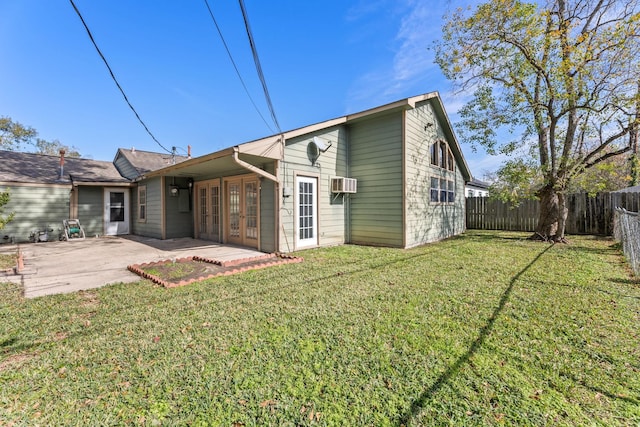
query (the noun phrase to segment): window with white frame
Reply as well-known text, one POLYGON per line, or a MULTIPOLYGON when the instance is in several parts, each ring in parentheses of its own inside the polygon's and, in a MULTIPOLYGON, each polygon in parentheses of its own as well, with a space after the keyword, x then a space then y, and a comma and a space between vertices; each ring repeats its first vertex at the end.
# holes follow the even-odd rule
POLYGON ((440 177, 431 177, 430 182, 430 201, 436 203, 455 203, 455 184, 453 180, 448 179, 440 177))
POLYGON ((138 187, 138 220, 142 222, 146 221, 146 215, 147 209, 146 211, 147 199, 147 189, 146 185, 142 185, 138 187))

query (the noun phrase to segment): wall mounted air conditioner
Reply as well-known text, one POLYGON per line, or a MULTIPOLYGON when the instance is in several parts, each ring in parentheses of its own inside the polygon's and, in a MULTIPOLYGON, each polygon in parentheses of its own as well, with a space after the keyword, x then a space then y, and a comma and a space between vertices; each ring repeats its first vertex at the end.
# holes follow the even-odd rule
POLYGON ((351 178, 340 177, 336 177, 331 179, 331 189, 332 193, 357 193, 357 179, 351 178))

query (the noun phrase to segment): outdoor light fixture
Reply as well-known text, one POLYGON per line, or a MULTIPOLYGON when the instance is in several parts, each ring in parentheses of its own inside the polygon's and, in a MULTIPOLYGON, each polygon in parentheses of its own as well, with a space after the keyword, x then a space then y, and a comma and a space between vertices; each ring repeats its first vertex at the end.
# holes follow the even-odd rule
POLYGON ((173 184, 170 188, 170 190, 171 196, 175 197, 178 196, 179 192, 179 187, 174 185, 173 184))

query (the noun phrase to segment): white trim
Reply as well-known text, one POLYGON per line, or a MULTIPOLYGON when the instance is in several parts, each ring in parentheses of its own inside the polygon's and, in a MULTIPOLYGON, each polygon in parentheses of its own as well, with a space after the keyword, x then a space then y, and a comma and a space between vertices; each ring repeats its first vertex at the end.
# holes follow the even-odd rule
POLYGON ((104 211, 103 215, 104 231, 104 235, 118 235, 129 234, 130 212, 130 193, 128 188, 116 187, 104 188, 103 196, 104 202, 104 211), (124 198, 123 201, 123 221, 110 221, 111 206, 110 201, 110 193, 123 193, 124 198))
POLYGON ((299 175, 295 176, 295 213, 294 217, 295 225, 295 241, 296 249, 315 247, 318 246, 318 185, 319 181, 318 177, 299 175), (300 193, 300 183, 311 184, 311 190, 310 199, 305 199, 310 195, 306 194, 303 201, 300 193), (301 221, 307 221, 311 219, 311 222, 306 222, 305 227, 305 233, 310 235, 301 238, 301 221), (311 211, 305 212, 304 218, 301 218, 301 203, 306 204, 305 208, 311 208, 311 211), (312 202, 310 206, 308 202, 312 202))

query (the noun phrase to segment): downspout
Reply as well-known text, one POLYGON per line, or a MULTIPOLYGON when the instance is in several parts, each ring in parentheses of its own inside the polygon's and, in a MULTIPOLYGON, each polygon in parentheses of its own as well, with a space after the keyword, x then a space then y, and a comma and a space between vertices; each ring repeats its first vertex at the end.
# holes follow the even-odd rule
POLYGON ((232 159, 235 163, 244 168, 253 172, 278 184, 279 184, 279 180, 278 180, 277 176, 271 174, 263 170, 240 159, 239 159, 238 155, 239 153, 237 147, 233 147, 232 159))

